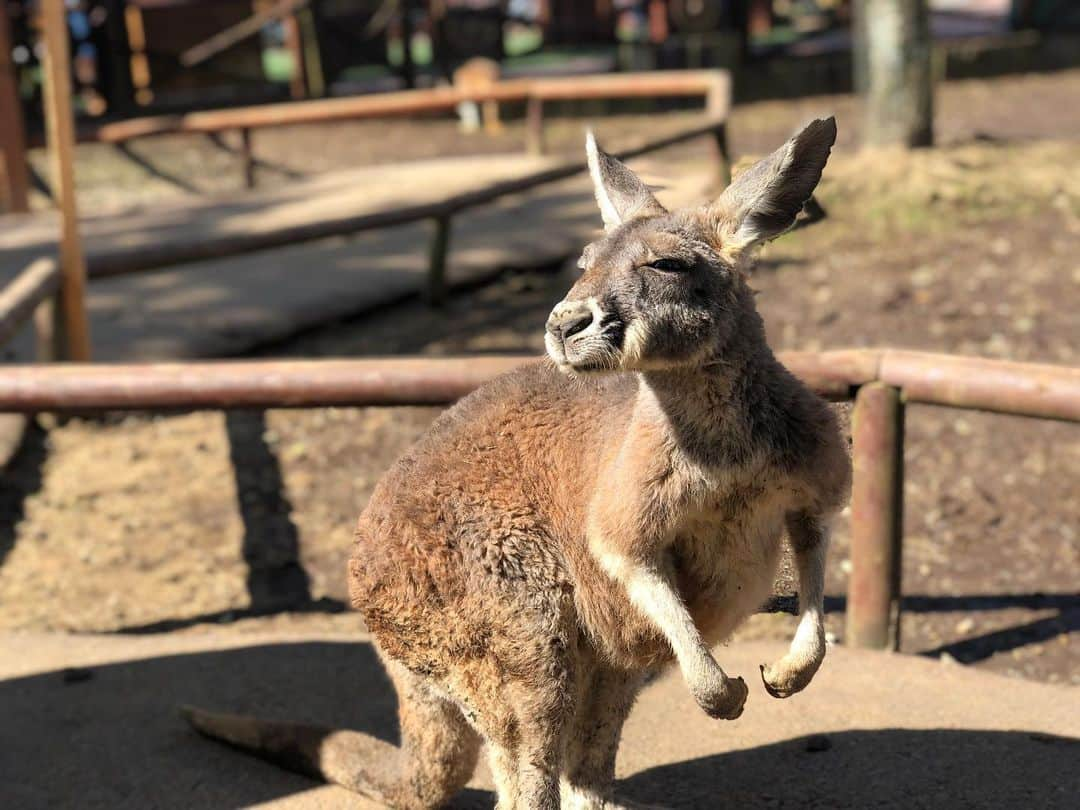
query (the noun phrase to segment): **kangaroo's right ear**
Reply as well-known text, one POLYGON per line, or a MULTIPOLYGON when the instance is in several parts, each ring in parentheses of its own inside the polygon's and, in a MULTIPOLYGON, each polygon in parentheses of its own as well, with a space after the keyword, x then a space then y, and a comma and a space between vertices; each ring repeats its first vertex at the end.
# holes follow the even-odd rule
POLYGON ((607 231, 633 219, 666 213, 666 209, 659 203, 646 185, 625 165, 599 148, 592 131, 586 134, 586 148, 588 167, 593 182, 595 196, 607 231))
POLYGON ((837 134, 835 119, 830 117, 813 121, 776 151, 741 173, 708 210, 722 251, 735 256, 763 242, 780 235, 794 225, 797 216, 819 182, 837 134))

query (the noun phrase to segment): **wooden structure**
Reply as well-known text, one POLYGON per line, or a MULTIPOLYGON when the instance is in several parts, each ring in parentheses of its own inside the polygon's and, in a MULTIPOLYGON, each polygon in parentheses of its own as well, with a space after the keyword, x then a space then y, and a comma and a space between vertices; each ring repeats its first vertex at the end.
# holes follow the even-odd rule
POLYGON ((90 359, 90 337, 85 305, 86 266, 78 228, 78 216, 75 195, 74 158, 74 122, 68 34, 64 0, 42 0, 46 50, 45 67, 45 109, 47 136, 53 179, 53 191, 61 214, 61 231, 59 241, 61 281, 57 303, 58 315, 53 322, 57 329, 57 349, 67 360, 86 361, 90 359))
MULTIPOLYGON (((282 104, 140 119, 97 127, 91 134, 96 141, 117 142, 136 137, 181 132, 214 132, 236 128, 246 133, 257 127, 398 115, 453 108, 464 97, 528 100, 532 110, 530 147, 542 151, 542 105, 545 100, 672 95, 699 95, 705 98, 705 111, 700 121, 669 136, 653 139, 614 153, 625 159, 703 136, 713 138, 718 160, 718 180, 726 180, 730 170, 726 144, 726 119, 730 103, 730 76, 722 70, 680 73, 603 75, 560 79, 507 81, 468 95, 452 88, 410 91, 374 96, 282 104)), ((548 160, 540 168, 510 180, 489 183, 419 204, 400 204, 388 209, 306 218, 242 232, 224 233, 179 244, 163 238, 157 247, 142 245, 92 257, 88 273, 93 277, 139 272, 205 259, 226 257, 313 240, 428 219, 436 223, 430 253, 428 299, 435 304, 444 296, 444 272, 453 216, 461 211, 582 172, 586 166, 581 159, 548 160)), ((57 171, 57 192, 62 214, 60 310, 52 321, 64 338, 60 356, 74 360, 89 359, 89 339, 85 311, 85 279, 87 272, 78 233, 71 161, 73 145, 70 94, 60 89, 68 74, 58 65, 65 57, 66 38, 49 39, 59 58, 51 61, 49 117, 50 147, 57 171)), ((250 175, 250 160, 244 166, 250 175)))
MULTIPOLYGON (((901 587, 903 484, 903 428, 905 403, 920 403, 1080 422, 1080 368, 1011 362, 886 349, 780 354, 783 364, 822 395, 834 400, 855 399, 853 441, 855 474, 851 524, 853 569, 848 590, 847 641, 856 646, 894 649, 898 646, 901 587)), ((212 408, 433 405, 451 403, 491 378, 527 361, 520 356, 483 356, 467 358, 396 358, 353 360, 258 361, 109 365, 12 365, 0 367, 0 411, 31 413, 41 411, 82 413, 117 410, 205 409, 212 408)))
POLYGON ((18 92, 14 63, 12 59, 12 40, 10 22, 5 4, 0 2, 0 211, 25 212, 29 210, 29 186, 26 153, 25 129, 21 102, 18 92))

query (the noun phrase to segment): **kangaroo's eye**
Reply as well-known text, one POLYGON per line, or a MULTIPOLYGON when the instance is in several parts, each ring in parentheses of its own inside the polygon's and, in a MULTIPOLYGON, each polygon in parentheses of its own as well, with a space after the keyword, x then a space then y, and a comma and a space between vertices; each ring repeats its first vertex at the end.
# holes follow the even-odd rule
POLYGON ((684 262, 680 260, 671 258, 662 258, 651 262, 648 266, 656 270, 669 273, 679 273, 684 272, 688 269, 688 265, 684 262))

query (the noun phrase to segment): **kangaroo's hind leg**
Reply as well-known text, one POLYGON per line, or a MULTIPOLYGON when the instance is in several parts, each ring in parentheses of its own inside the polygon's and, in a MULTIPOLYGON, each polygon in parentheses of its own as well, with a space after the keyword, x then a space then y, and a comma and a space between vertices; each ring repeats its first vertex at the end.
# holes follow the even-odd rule
POLYGON ((643 806, 613 799, 613 786, 617 752, 624 723, 645 680, 645 673, 613 668, 598 662, 590 677, 585 680, 578 702, 578 709, 567 736, 562 787, 562 810, 632 810, 643 806))
POLYGON ((384 658, 385 664, 398 695, 401 742, 400 748, 361 732, 263 720, 245 716, 186 709, 185 716, 200 733, 249 752, 288 769, 330 781, 371 798, 397 810, 436 810, 466 785, 474 770, 480 745, 479 735, 468 725, 459 708, 434 691, 425 679, 384 658))
POLYGON ((387 668, 398 690, 401 737, 401 765, 395 781, 387 792, 388 803, 394 808, 440 808, 467 784, 475 769, 481 742, 479 734, 468 724, 459 707, 432 690, 425 680, 396 663, 387 660, 387 668))

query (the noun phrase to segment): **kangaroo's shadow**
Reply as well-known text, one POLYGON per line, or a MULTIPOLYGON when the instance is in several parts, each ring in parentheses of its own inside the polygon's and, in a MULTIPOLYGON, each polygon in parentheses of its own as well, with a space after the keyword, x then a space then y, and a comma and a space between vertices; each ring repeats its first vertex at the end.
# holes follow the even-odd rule
MULTIPOLYGON (((241 808, 310 790, 318 784, 198 736, 179 716, 178 707, 186 704, 339 728, 353 728, 397 744, 396 697, 370 644, 332 641, 272 644, 145 658, 150 640, 139 640, 130 647, 132 659, 85 668, 68 668, 0 681, 0 808, 154 807, 159 808, 241 808)), ((462 808, 491 808, 494 799, 483 791, 466 791, 454 806, 462 808)), ((98 641, 84 638, 72 642, 79 646, 98 641)), ((101 639, 102 650, 113 640, 101 639)))
POLYGON ((1080 740, 1028 732, 951 729, 884 729, 847 731, 821 736, 807 737, 665 765, 643 771, 621 782, 620 791, 626 798, 671 808, 707 808, 725 806, 744 808, 944 808, 1073 808, 1080 791, 1080 740))

